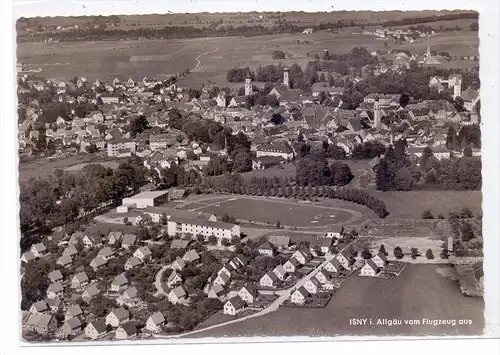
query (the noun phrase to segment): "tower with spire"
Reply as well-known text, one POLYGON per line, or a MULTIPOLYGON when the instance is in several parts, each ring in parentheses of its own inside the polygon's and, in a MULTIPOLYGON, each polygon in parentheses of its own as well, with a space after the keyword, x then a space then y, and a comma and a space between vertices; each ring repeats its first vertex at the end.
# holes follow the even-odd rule
POLYGON ((290 87, 289 72, 290 69, 288 67, 284 67, 283 70, 283 84, 288 87, 290 87))
POLYGON ((379 98, 377 97, 375 98, 374 107, 374 127, 375 129, 379 129, 381 121, 381 112, 379 98))
POLYGON ((252 92, 252 80, 250 74, 247 74, 245 81, 245 96, 247 96, 251 94, 252 92))

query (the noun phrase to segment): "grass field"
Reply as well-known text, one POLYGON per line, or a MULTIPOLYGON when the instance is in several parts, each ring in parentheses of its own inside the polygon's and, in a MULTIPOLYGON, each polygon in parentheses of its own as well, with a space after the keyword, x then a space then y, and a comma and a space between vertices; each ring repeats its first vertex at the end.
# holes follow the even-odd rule
POLYGON ((360 213, 353 210, 352 213, 347 209, 329 208, 313 205, 304 205, 288 201, 274 200, 253 199, 241 197, 229 198, 222 202, 221 199, 204 201, 208 206, 199 209, 199 202, 192 206, 191 204, 185 205, 182 209, 188 210, 193 209, 203 212, 213 213, 219 216, 226 214, 232 215, 238 220, 275 224, 279 221, 281 225, 303 227, 317 227, 342 223, 352 219, 357 219, 361 217, 360 213))
MULTIPOLYGON (((110 79, 117 77, 124 80, 130 77, 137 81, 145 76, 161 78, 177 74, 187 69, 193 69, 191 74, 179 81, 179 85, 190 86, 205 84, 212 82, 220 86, 227 84, 226 73, 230 68, 248 66, 252 68, 268 64, 278 64, 277 60, 272 60, 272 51, 278 49, 284 51, 288 57, 280 63, 287 65, 295 63, 305 66, 310 59, 307 54, 321 53, 326 49, 333 53, 345 53, 357 46, 364 46, 370 50, 385 49, 384 42, 369 35, 362 35, 359 27, 342 28, 338 33, 319 31, 310 35, 294 34, 286 34, 251 37, 202 38, 198 39, 123 41, 38 43, 25 42, 18 44, 17 55, 20 62, 42 68, 42 76, 53 78, 67 79, 71 77, 85 75, 87 79, 110 79), (297 40, 308 40, 312 44, 296 44, 297 40)), ((479 42, 478 34, 467 29, 461 31, 440 33, 431 38, 400 46, 389 41, 388 49, 406 49, 416 53, 422 53, 429 44, 434 51, 448 51, 452 55, 477 55, 479 42)), ((465 63, 456 63, 460 66, 465 63)))
POLYGON ((391 281, 381 279, 353 276, 346 281, 324 309, 282 308, 264 316, 195 334, 193 337, 246 336, 297 336, 374 335, 411 335, 415 336, 434 335, 481 335, 484 327, 484 301, 480 298, 462 296, 456 282, 439 276, 434 265, 407 265, 402 274, 391 281), (375 324, 378 319, 399 320, 422 320, 423 318, 456 320, 457 325, 405 325, 389 327, 375 324), (374 324, 370 326, 356 326, 348 324, 350 318, 370 318, 374 324), (460 319, 472 320, 472 325, 458 325, 460 319))
POLYGON ((466 207, 470 209, 473 213, 481 213, 482 195, 482 191, 411 191, 407 192, 401 191, 372 191, 371 193, 385 202, 389 214, 388 218, 395 219, 404 219, 421 218, 422 212, 429 209, 435 216, 442 213, 446 218, 450 212, 459 212, 461 208, 466 207))
MULTIPOLYGON (((73 165, 66 168, 63 170, 70 171, 79 171, 81 170, 86 166, 94 163, 81 163, 79 164, 73 165)), ((118 168, 119 164, 118 162, 114 161, 110 161, 106 162, 101 162, 97 163, 107 168, 116 169, 118 168)))

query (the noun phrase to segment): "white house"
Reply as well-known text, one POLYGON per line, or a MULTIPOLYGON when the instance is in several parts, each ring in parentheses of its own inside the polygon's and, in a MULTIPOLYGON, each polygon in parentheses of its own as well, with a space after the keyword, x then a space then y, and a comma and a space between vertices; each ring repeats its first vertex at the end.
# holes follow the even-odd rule
POLYGON ((378 266, 371 260, 367 260, 366 259, 365 264, 361 269, 360 272, 360 276, 376 276, 379 270, 378 266))
POLYGON ((224 293, 224 289, 222 285, 220 284, 216 284, 210 289, 207 296, 209 297, 207 298, 220 298, 224 293))
POLYGON ((240 296, 242 300, 249 304, 253 303, 257 298, 258 297, 258 293, 256 289, 253 286, 245 285, 238 292, 238 296, 240 296))
POLYGON ((63 297, 63 287, 60 281, 49 285, 46 292, 47 296, 47 298, 52 299, 58 299, 63 297))
POLYGON ((299 263, 303 265, 307 263, 307 261, 311 259, 312 257, 312 255, 308 252, 310 251, 302 250, 296 250, 292 256, 292 258, 298 259, 296 260, 300 262, 299 263))
POLYGON ((324 269, 329 272, 332 273, 338 273, 344 270, 344 268, 340 262, 336 259, 335 258, 325 264, 324 269))
POLYGON ((273 273, 277 276, 279 280, 283 281, 286 277, 288 273, 282 265, 278 265, 273 269, 273 273))
POLYGON ((136 337, 139 332, 135 324, 131 323, 125 323, 118 328, 115 333, 115 339, 119 340, 128 339, 136 337))
POLYGON ((297 304, 304 304, 306 300, 309 295, 308 291, 303 287, 300 287, 292 293, 291 298, 291 302, 297 304))
POLYGON ((225 274, 229 277, 231 277, 231 272, 233 271, 233 267, 228 263, 221 267, 221 268, 218 272, 218 274, 224 273, 225 274))
POLYGON ((133 256, 134 257, 130 257, 125 263, 124 268, 126 270, 130 270, 142 264, 142 261, 139 259, 133 256))
POLYGON ((168 301, 174 304, 178 303, 187 298, 187 295, 185 291, 182 286, 175 287, 177 288, 172 289, 168 295, 168 301))
POLYGON ((213 283, 214 287, 216 285, 225 285, 230 281, 230 277, 226 275, 228 274, 223 273, 219 273, 215 279, 214 279, 213 283))
POLYGON ((71 288, 73 288, 77 290, 77 291, 81 291, 83 288, 84 287, 89 284, 89 280, 88 277, 85 272, 81 272, 73 276, 71 283, 71 288))
POLYGON ((36 257, 42 257, 46 255, 47 254, 47 250, 46 246, 42 243, 36 243, 38 244, 33 244, 30 249, 31 253, 36 257))
POLYGON ((301 265, 299 261, 293 255, 291 258, 284 263, 283 267, 286 272, 291 273, 295 272, 297 268, 301 265))
POLYGON ((184 260, 180 258, 178 258, 172 263, 170 268, 174 270, 182 270, 184 268, 186 264, 184 260))
POLYGON ((128 281, 124 273, 121 273, 115 277, 112 283, 111 282, 110 290, 114 292, 119 292, 126 288, 128 285, 128 281))
POLYGON ((329 273, 323 269, 322 269, 318 271, 315 276, 314 276, 316 280, 322 284, 323 284, 327 283, 330 279, 331 278, 329 273))
POLYGON ((383 269, 387 263, 387 259, 385 255, 383 253, 379 252, 378 254, 373 257, 372 256, 372 261, 376 264, 378 268, 383 269))
POLYGON ((275 273, 274 273, 271 271, 270 271, 263 276, 262 277, 259 282, 260 286, 264 287, 268 287, 272 288, 276 287, 279 280, 275 273))
POLYGON ((265 240, 259 247, 258 249, 258 253, 261 255, 263 255, 271 257, 275 255, 276 250, 275 246, 268 241, 269 240, 265 240))
POLYGON ((166 283, 169 288, 173 287, 173 286, 183 282, 183 279, 181 275, 175 270, 173 270, 171 274, 169 276, 166 283))
POLYGON ((304 284, 304 287, 310 294, 314 294, 318 292, 320 288, 321 285, 319 281, 315 278, 311 278, 304 284))
POLYGON ((118 327, 122 324, 127 322, 129 320, 130 316, 129 312, 125 309, 121 307, 119 308, 113 309, 106 317, 105 321, 106 325, 110 325, 113 327, 118 327))
POLYGON ((151 257, 152 253, 148 246, 144 246, 139 248, 134 252, 133 256, 137 258, 143 262, 147 260, 147 259, 151 257))
POLYGON ((223 312, 225 314, 231 315, 235 315, 243 310, 245 306, 244 302, 240 296, 235 296, 227 301, 224 305, 223 312))
POLYGON ((349 270, 350 268, 350 258, 346 252, 344 251, 343 251, 337 255, 336 258, 336 259, 344 268, 345 269, 349 270))
POLYGON ((99 318, 89 323, 86 327, 84 332, 86 336, 87 337, 91 339, 96 339, 103 335, 107 332, 105 320, 103 318, 99 318))
POLYGON ((154 333, 161 331, 161 327, 163 326, 165 322, 165 318, 161 312, 156 312, 149 317, 146 323, 146 330, 147 330, 154 333))

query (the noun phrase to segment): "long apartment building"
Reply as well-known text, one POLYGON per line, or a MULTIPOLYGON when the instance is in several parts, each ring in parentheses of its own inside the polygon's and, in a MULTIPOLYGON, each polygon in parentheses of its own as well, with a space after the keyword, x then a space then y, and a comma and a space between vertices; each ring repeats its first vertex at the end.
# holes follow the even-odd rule
POLYGON ((115 157, 120 156, 124 154, 124 152, 128 152, 130 154, 135 154, 136 148, 136 142, 132 140, 112 140, 107 143, 107 153, 109 157, 115 157))
POLYGON ((222 222, 217 222, 195 218, 185 218, 176 216, 170 218, 167 223, 167 233, 172 236, 178 234, 184 235, 190 233, 194 238, 199 234, 203 235, 207 239, 212 235, 216 237, 220 245, 222 238, 231 239, 232 235, 240 236, 240 226, 238 225, 222 222))

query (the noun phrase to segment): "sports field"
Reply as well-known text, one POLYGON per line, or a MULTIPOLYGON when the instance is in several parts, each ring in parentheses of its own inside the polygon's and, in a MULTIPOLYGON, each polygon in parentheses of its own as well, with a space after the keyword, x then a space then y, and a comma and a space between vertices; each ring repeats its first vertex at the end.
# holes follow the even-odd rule
POLYGON ((399 276, 390 281, 381 279, 353 276, 346 281, 333 297, 325 309, 281 308, 264 316, 195 334, 191 337, 250 336, 301 336, 370 335, 405 335, 409 336, 440 335, 481 335, 484 327, 484 300, 477 297, 466 297, 461 294, 457 283, 438 275, 435 265, 412 265, 408 264, 399 276), (422 324, 423 317, 432 320, 455 320, 457 325, 436 325, 422 324), (373 321, 371 326, 350 325, 350 318, 366 318, 373 321), (401 320, 403 325, 392 326, 376 325, 378 319, 401 320), (404 324, 405 320, 421 320, 421 325, 404 324), (460 325, 459 320, 470 320, 472 324, 460 325))
POLYGON ((306 205, 284 200, 270 200, 259 198, 239 197, 229 197, 225 199, 218 198, 214 200, 209 198, 189 204, 183 206, 182 209, 216 214, 218 216, 222 216, 226 214, 233 216, 238 220, 249 221, 274 225, 279 221, 282 226, 293 227, 316 227, 346 223, 353 223, 361 218, 362 214, 350 207, 342 208, 326 207, 318 205, 306 205), (204 204, 204 208, 199 206, 204 204))
MULTIPOLYGON (((363 31, 358 27, 348 27, 337 32, 319 31, 310 35, 296 34, 286 34, 252 37, 203 38, 198 39, 122 41, 37 43, 27 42, 20 43, 17 50, 18 60, 23 63, 42 68, 40 75, 51 78, 68 79, 76 75, 92 80, 97 78, 104 80, 116 77, 125 80, 130 77, 135 80, 147 77, 167 77, 191 69, 192 73, 178 82, 183 86, 191 86, 212 83, 221 86, 227 84, 226 73, 230 68, 247 66, 254 68, 263 65, 280 63, 287 65, 294 63, 304 66, 316 53, 320 54, 326 49, 333 53, 345 53, 358 46, 364 46, 370 50, 385 49, 384 41, 369 35, 359 34, 363 31), (280 61, 271 59, 273 50, 282 50, 288 58, 280 61)), ((461 31, 440 33, 429 39, 420 39, 413 43, 400 46, 389 41, 387 49, 406 49, 416 53, 423 53, 429 44, 434 51, 448 51, 452 55, 477 55, 479 40, 477 33, 465 29, 461 31)))

